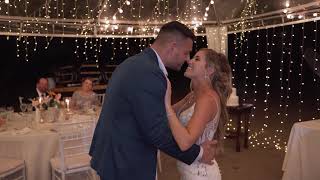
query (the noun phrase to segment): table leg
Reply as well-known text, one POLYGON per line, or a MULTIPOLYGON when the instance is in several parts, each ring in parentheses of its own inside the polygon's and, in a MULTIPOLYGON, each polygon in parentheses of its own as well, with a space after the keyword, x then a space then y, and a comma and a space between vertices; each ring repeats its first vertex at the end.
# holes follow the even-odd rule
POLYGON ((238 113, 237 120, 237 133, 236 137, 237 135, 236 140, 236 151, 239 152, 240 152, 240 141, 241 127, 241 113, 238 113))

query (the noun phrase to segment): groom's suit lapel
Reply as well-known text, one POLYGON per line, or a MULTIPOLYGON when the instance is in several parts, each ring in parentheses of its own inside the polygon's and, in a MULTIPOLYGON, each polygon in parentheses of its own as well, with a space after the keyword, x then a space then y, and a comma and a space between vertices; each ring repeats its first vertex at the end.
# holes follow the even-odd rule
POLYGON ((148 55, 150 57, 146 60, 150 61, 149 60, 153 61, 151 62, 155 64, 153 65, 156 65, 156 69, 162 72, 161 74, 165 77, 166 77, 166 76, 159 66, 159 64, 157 56, 153 49, 149 48, 146 48, 144 51, 144 53, 148 55))

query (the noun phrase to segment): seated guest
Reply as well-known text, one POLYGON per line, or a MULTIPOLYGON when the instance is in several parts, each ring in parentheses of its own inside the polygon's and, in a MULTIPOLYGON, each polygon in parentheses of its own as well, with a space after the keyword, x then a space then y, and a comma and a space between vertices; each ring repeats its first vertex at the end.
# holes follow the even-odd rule
POLYGON ((48 95, 48 79, 44 77, 39 77, 36 82, 36 86, 29 90, 27 90, 22 94, 24 95, 19 95, 19 97, 17 97, 17 100, 15 104, 14 103, 14 108, 16 112, 20 112, 21 111, 20 106, 21 102, 22 103, 30 104, 32 102, 29 100, 33 99, 37 99, 40 97, 44 98, 45 97, 48 95))
POLYGON ((48 95, 47 93, 48 89, 48 79, 43 77, 42 77, 38 79, 37 78, 36 88, 27 95, 26 96, 25 98, 32 99, 42 97, 44 97, 48 95))
POLYGON ((99 105, 99 102, 97 94, 93 92, 93 83, 89 78, 85 78, 82 80, 82 84, 81 89, 78 90, 73 93, 71 100, 71 108, 75 110, 85 110, 94 108, 94 107, 99 105))

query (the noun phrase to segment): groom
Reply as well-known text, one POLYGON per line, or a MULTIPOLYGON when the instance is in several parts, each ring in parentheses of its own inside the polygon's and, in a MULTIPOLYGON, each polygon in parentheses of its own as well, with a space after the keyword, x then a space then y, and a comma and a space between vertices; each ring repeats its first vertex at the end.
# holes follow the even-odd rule
POLYGON ((194 145, 186 151, 182 152, 177 145, 169 128, 164 102, 167 83, 166 79, 167 73, 165 66, 178 71, 185 62, 189 60, 194 38, 193 32, 184 25, 176 21, 164 24, 151 48, 147 48, 142 52, 129 58, 119 65, 113 74, 106 91, 107 98, 104 103, 94 135, 90 151, 92 157, 91 164, 92 168, 96 170, 102 180, 154 180, 156 172, 156 155, 158 149, 183 162, 190 164, 194 161, 197 160, 210 164, 214 157, 214 146, 216 142, 210 141, 206 142, 200 146, 194 145))

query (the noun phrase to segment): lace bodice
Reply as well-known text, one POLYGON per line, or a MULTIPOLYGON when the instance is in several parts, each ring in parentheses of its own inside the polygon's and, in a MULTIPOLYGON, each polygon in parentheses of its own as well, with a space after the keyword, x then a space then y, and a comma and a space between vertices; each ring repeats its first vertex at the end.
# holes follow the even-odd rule
MULTIPOLYGON (((177 166, 181 176, 180 180, 221 180, 221 176, 219 168, 217 163, 215 160, 213 165, 210 165, 204 164, 198 161, 193 162, 190 166, 180 161, 177 161, 177 166)), ((197 140, 196 144, 201 145, 204 141, 208 140, 212 140, 217 129, 221 110, 220 111, 220 107, 217 103, 218 111, 213 119, 207 123, 207 124, 202 135, 197 140)), ((187 124, 190 120, 193 114, 195 105, 194 103, 193 105, 185 110, 181 113, 180 112, 179 118, 181 122, 185 127, 187 124)))
MULTIPOLYGON (((220 116, 220 107, 218 104, 218 111, 213 119, 207 123, 206 128, 205 128, 203 133, 199 138, 196 143, 196 144, 200 145, 201 144, 207 140, 212 140, 214 136, 215 132, 217 128, 220 116)), ((191 118, 194 111, 195 104, 193 104, 193 105, 182 112, 180 113, 179 118, 179 119, 185 127, 191 118)))

